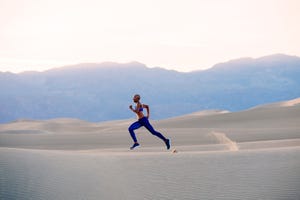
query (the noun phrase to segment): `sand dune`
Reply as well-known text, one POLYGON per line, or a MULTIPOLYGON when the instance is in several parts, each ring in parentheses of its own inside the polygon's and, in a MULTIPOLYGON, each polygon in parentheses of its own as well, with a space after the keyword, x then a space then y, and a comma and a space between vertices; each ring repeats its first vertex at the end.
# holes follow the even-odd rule
POLYGON ((215 110, 198 112, 183 116, 157 121, 152 121, 155 128, 171 139, 172 148, 168 151, 160 140, 153 136, 144 129, 140 129, 136 132, 141 146, 133 151, 129 151, 132 141, 126 128, 136 119, 130 119, 97 123, 92 123, 76 119, 30 120, 22 120, 0 125, 0 199, 254 199, 300 199, 300 108, 299 99, 289 101, 260 106, 244 111, 233 113, 215 110), (177 153, 171 153, 175 148, 177 153))
POLYGON ((300 98, 295 98, 297 99, 293 99, 288 101, 277 102, 264 105, 257 106, 251 109, 261 109, 266 108, 287 107, 298 105, 300 104, 300 98))

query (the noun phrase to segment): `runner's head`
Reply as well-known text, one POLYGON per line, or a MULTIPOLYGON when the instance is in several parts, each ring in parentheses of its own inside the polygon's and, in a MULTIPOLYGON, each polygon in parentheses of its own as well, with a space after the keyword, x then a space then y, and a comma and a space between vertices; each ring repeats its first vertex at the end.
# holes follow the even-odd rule
POLYGON ((133 100, 135 103, 139 102, 141 97, 140 96, 139 94, 135 94, 133 98, 133 100))

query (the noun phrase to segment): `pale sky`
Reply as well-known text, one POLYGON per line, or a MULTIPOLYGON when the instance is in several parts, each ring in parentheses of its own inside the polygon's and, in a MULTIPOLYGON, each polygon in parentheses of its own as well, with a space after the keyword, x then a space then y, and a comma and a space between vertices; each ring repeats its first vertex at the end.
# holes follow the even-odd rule
POLYGON ((65 65, 89 62, 98 63, 108 61, 124 63, 124 62, 137 61, 145 64, 150 67, 160 67, 182 71, 190 71, 208 68, 217 63, 243 57, 258 57, 278 53, 300 56, 300 0, 0 0, 0 71, 8 71, 17 72, 31 70, 42 70, 65 65))

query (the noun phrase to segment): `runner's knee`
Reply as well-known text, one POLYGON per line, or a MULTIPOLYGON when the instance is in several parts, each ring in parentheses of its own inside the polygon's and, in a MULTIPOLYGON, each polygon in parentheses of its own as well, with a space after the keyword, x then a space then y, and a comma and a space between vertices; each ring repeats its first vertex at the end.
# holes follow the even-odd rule
POLYGON ((152 131, 150 131, 152 135, 158 135, 158 132, 154 130, 152 131))

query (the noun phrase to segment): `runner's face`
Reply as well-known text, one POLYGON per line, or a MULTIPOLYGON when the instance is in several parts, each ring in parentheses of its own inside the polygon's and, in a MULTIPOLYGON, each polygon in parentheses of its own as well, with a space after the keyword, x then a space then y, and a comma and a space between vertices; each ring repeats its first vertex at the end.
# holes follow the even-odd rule
POLYGON ((135 103, 139 102, 139 96, 135 96, 134 95, 133 100, 135 103))

